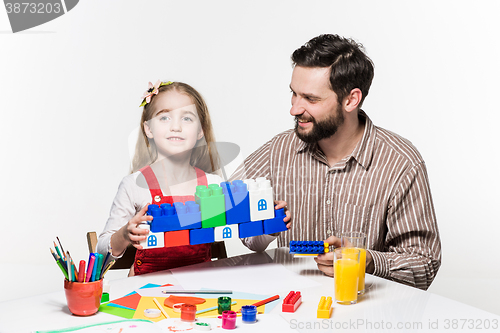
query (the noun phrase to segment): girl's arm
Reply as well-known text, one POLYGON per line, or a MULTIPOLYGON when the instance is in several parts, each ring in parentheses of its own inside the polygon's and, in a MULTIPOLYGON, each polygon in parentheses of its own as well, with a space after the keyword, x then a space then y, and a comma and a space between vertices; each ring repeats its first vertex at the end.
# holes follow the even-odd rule
POLYGON ((115 259, 122 256, 127 246, 133 241, 137 241, 137 238, 131 239, 130 234, 139 235, 147 231, 142 229, 134 230, 133 226, 141 222, 141 207, 147 206, 148 200, 151 200, 149 191, 136 185, 136 175, 132 174, 124 178, 120 184, 116 195, 112 204, 109 217, 104 228, 99 237, 96 251, 104 255, 108 253, 112 249, 112 254, 115 259))
POLYGON ((148 230, 138 228, 138 225, 142 223, 147 221, 151 221, 154 217, 145 215, 149 205, 145 205, 129 222, 112 235, 110 240, 110 244, 112 251, 112 255, 116 257, 121 255, 125 250, 130 243, 138 249, 142 249, 142 247, 139 243, 147 238, 148 230))

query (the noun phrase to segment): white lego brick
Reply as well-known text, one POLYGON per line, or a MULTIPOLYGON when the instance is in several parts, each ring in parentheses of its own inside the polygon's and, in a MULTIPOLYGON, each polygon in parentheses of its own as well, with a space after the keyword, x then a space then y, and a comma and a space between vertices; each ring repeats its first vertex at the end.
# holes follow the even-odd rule
POLYGON ((274 208, 273 190, 271 186, 270 181, 264 177, 260 177, 255 180, 251 179, 244 180, 248 187, 249 195, 250 212, 251 222, 255 221, 271 219, 275 217, 274 208))
POLYGON ((233 225, 228 225, 216 227, 215 226, 214 231, 215 241, 224 241, 226 240, 239 238, 239 225, 237 224, 231 224, 233 225))
MULTIPOLYGON (((147 236, 146 240, 140 242, 140 245, 142 245, 144 250, 145 249, 160 248, 164 247, 164 233, 162 232, 154 233, 150 232, 147 236)), ((137 228, 150 230, 150 225, 148 224, 140 224, 137 228)))

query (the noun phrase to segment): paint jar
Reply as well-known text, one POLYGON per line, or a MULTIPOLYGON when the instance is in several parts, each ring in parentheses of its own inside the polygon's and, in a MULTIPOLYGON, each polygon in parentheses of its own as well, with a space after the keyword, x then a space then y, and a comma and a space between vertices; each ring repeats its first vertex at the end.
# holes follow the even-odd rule
POLYGON ((99 308, 102 295, 103 285, 103 280, 91 282, 69 282, 66 278, 64 281, 64 286, 67 303, 69 309, 72 314, 80 316, 86 316, 95 314, 99 308))
POLYGON ((224 311, 222 314, 222 328, 225 329, 235 329, 236 325, 236 320, 237 316, 236 312, 232 311, 224 311))
POLYGON ((229 297, 224 296, 218 298, 218 314, 222 314, 225 311, 230 311, 231 309, 231 298, 229 297))
POLYGON ((254 323, 258 320, 256 319, 257 313, 257 307, 254 305, 245 305, 241 307, 242 318, 242 322, 245 323, 254 323))
POLYGON ((197 309, 196 305, 188 304, 183 304, 181 307, 181 320, 183 321, 187 321, 191 322, 195 321, 196 317, 196 313, 197 309))

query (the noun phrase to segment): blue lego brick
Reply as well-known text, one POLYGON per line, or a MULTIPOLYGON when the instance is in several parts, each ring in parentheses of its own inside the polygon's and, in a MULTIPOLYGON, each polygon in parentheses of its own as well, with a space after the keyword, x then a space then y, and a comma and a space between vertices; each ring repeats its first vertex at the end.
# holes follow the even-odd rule
POLYGON ((295 254, 321 254, 325 253, 325 248, 327 253, 329 244, 322 241, 290 241, 289 246, 289 252, 295 254))
POLYGON ((244 238, 248 237, 257 236, 264 234, 263 223, 263 221, 254 221, 256 222, 251 222, 243 223, 239 224, 239 238, 244 238))
POLYGON ((158 205, 149 205, 147 214, 153 216, 153 219, 150 224, 151 226, 151 232, 164 232, 200 228, 202 227, 201 218, 201 214, 199 206, 193 201, 189 201, 184 204, 180 202, 176 202, 172 205, 166 203, 158 207, 158 205))
POLYGON ((190 245, 195 245, 199 244, 212 243, 215 241, 215 235, 214 228, 203 228, 201 229, 191 229, 189 234, 190 238, 190 245))
POLYGON ((247 184, 240 180, 234 180, 232 183, 228 182, 223 182, 219 185, 222 187, 225 198, 226 224, 236 224, 250 222, 250 212, 249 193, 247 188, 247 184))
POLYGON ((284 207, 275 211, 275 218, 266 220, 263 220, 264 232, 264 234, 269 234, 276 233, 288 230, 286 226, 286 223, 282 221, 286 215, 284 211, 284 207))

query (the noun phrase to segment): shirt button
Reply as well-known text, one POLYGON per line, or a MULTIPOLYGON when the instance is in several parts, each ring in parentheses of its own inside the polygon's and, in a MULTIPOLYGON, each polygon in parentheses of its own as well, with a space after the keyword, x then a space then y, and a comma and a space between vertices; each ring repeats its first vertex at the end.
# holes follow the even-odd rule
POLYGON ((155 202, 160 202, 161 201, 161 197, 158 195, 157 194, 154 198, 155 202))
POLYGON ((331 230, 327 230, 327 234, 330 235, 331 235, 332 231, 331 230))
POLYGON ((328 204, 332 203, 331 202, 329 199, 325 202, 328 204))

